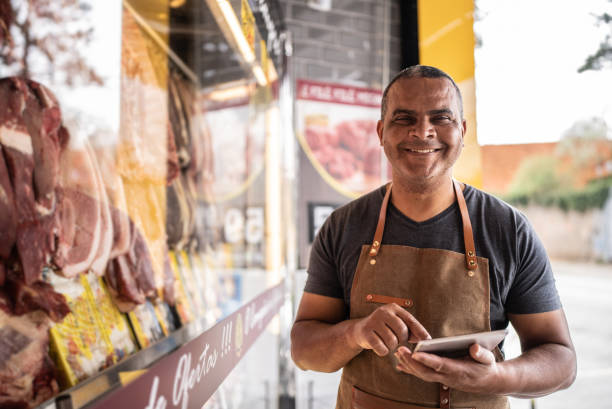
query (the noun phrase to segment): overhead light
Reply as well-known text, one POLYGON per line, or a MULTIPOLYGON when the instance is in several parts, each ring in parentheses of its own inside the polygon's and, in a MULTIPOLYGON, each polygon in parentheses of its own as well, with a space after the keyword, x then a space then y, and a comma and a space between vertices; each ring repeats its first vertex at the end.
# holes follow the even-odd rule
POLYGON ((267 79, 265 74, 263 70, 260 65, 256 64, 254 64, 252 68, 252 71, 257 81, 261 86, 265 86, 267 83, 267 79))
POLYGON ((215 101, 219 102, 244 98, 249 96, 251 92, 252 86, 247 84, 243 84, 215 90, 206 95, 206 99, 215 101))
POLYGON ((255 55, 242 30, 241 25, 230 3, 226 0, 218 0, 212 2, 218 4, 220 10, 230 31, 232 37, 236 43, 237 46, 245 61, 250 64, 255 61, 255 55))
POLYGON ((308 0, 307 2, 307 6, 313 9, 321 11, 330 11, 332 6, 332 0, 308 0))
POLYGON ((255 54, 244 34, 240 23, 229 1, 225 0, 206 0, 207 3, 217 23, 224 34, 227 40, 237 52, 241 55, 243 60, 251 69, 257 81, 262 86, 266 86, 268 82, 264 72, 256 60, 255 54))

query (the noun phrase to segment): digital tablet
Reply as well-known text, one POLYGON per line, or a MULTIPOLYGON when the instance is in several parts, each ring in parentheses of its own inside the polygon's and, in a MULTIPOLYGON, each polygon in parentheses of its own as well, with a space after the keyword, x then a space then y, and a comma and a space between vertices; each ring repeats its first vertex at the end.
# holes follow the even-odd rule
POLYGON ((461 357, 469 354, 469 347, 476 343, 489 350, 493 350, 504 338, 509 333, 507 329, 494 331, 475 333, 457 336, 446 337, 427 340, 418 342, 413 352, 426 352, 448 357, 461 357))

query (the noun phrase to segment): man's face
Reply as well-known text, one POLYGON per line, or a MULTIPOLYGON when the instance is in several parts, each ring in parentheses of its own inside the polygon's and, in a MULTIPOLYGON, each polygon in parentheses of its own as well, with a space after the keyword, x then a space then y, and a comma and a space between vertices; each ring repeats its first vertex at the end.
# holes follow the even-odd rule
POLYGON ((466 126, 460 115, 458 96, 451 82, 445 78, 407 78, 396 81, 388 91, 387 107, 385 117, 378 122, 377 131, 381 144, 392 167, 393 177, 395 181, 422 185, 440 177, 451 175, 453 166, 461 152, 466 126))

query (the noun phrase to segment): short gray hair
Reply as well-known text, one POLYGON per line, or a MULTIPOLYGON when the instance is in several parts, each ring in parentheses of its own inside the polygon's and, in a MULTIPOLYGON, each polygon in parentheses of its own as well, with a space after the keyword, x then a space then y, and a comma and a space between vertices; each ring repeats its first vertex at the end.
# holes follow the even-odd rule
POLYGON ((461 92, 452 77, 443 71, 435 67, 423 65, 414 65, 403 69, 394 76, 386 87, 383 93, 381 105, 381 119, 384 119, 387 110, 388 94, 389 91, 392 86, 397 80, 405 78, 446 78, 451 82, 455 89, 459 100, 459 106, 461 118, 463 120, 463 104, 461 92))

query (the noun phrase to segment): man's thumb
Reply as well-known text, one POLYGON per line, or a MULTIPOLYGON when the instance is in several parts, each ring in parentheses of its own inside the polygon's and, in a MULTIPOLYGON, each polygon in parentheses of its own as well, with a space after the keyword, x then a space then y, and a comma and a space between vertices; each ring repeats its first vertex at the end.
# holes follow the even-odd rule
POLYGON ((484 348, 477 344, 473 344, 469 350, 470 355, 474 360, 483 364, 489 365, 495 362, 495 357, 493 353, 484 348))

